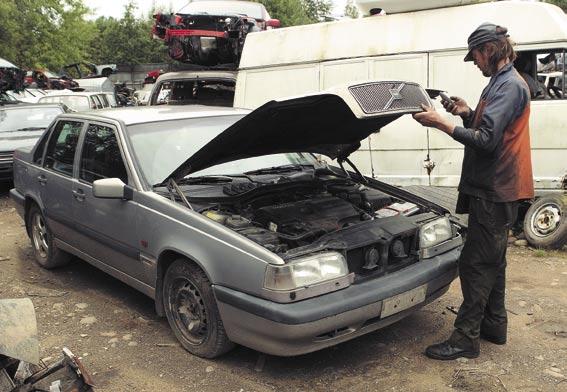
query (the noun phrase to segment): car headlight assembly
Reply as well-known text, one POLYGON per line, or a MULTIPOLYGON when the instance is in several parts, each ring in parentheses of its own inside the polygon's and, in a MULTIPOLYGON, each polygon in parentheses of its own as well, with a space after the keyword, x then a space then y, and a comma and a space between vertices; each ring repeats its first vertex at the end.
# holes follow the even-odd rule
POLYGON ((428 248, 439 244, 452 238, 453 234, 451 225, 449 219, 445 217, 443 217, 424 224, 420 229, 420 249, 428 248))
POLYGON ((268 265, 265 278, 264 287, 269 290, 282 291, 288 291, 324 282, 330 280, 348 275, 348 268, 346 260, 344 256, 337 252, 326 252, 324 253, 314 254, 296 259, 284 265, 268 265))

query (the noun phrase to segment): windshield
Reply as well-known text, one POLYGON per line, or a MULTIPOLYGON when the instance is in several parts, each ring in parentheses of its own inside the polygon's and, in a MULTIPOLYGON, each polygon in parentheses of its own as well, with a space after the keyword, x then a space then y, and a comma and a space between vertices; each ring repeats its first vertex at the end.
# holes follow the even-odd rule
MULTIPOLYGON (((159 184, 184 162, 211 140, 231 125, 243 117, 242 115, 231 115, 192 119, 176 120, 132 125, 128 127, 128 132, 136 158, 143 174, 148 183, 152 185, 159 184)), ((317 165, 316 160, 309 154, 287 153, 289 154, 276 154, 238 160, 210 167, 190 175, 192 177, 207 175, 227 175, 238 174, 262 168, 293 164, 317 165)))
POLYGON ((63 95, 61 96, 47 96, 40 98, 39 102, 44 103, 60 103, 64 104, 71 109, 77 111, 91 110, 87 96, 67 95, 63 95))
POLYGON ((46 128, 56 116, 62 113, 62 109, 56 107, 34 108, 23 106, 18 108, 6 109, 0 109, 0 132, 7 132, 25 128, 46 128))
POLYGON ((258 19, 264 19, 263 8, 261 4, 241 1, 198 1, 189 3, 178 12, 180 14, 195 14, 204 13, 212 15, 232 15, 237 14, 246 15, 258 19))

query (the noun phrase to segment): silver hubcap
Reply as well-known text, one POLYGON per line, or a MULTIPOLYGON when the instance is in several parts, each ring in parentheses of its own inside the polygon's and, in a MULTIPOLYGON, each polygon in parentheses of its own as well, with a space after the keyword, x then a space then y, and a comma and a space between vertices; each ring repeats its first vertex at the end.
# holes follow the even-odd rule
POLYGON ((47 258, 49 248, 47 240, 47 228, 44 221, 42 216, 39 214, 35 214, 32 221, 32 235, 34 247, 38 255, 42 258, 47 258))
POLYGON ((558 227, 560 223, 561 219, 561 212, 560 208, 557 204, 553 203, 549 203, 541 206, 533 215, 531 219, 531 226, 534 234, 540 237, 548 236, 554 232, 558 227))

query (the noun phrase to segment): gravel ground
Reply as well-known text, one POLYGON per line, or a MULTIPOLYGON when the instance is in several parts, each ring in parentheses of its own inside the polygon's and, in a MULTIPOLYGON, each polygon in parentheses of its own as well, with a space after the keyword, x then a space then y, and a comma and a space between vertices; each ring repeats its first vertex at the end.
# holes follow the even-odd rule
POLYGON ((460 304, 460 287, 456 280, 446 295, 394 325, 332 348, 293 358, 267 356, 240 346, 219 359, 207 360, 190 355, 178 345, 165 320, 157 317, 150 299, 80 260, 67 267, 52 271, 43 270, 34 263, 30 243, 23 226, 8 197, 8 186, 0 186, 0 298, 32 298, 37 314, 41 356, 47 364, 60 357, 60 349, 65 345, 80 356, 93 375, 99 391, 345 391, 567 391, 567 251, 549 252, 514 246, 509 247, 507 301, 509 312, 509 343, 503 347, 481 342, 481 355, 478 359, 441 362, 429 360, 422 354, 426 345, 445 339, 450 333, 455 316, 451 310, 460 304))

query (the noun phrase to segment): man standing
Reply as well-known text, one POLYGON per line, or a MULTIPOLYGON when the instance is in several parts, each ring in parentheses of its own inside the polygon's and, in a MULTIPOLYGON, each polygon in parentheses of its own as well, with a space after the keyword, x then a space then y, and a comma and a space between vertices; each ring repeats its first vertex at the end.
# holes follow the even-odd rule
POLYGON ((447 341, 427 347, 425 354, 430 358, 448 360, 460 357, 476 358, 479 354, 479 338, 498 344, 505 344, 507 335, 507 317, 504 300, 507 235, 509 227, 517 219, 518 200, 529 199, 534 196, 529 137, 530 94, 525 82, 513 67, 513 62, 516 57, 506 28, 485 22, 468 37, 468 53, 464 60, 473 62, 489 80, 474 111, 460 98, 451 96, 451 102, 443 101, 443 105, 447 111, 462 118, 464 126, 457 126, 430 107, 423 107, 424 111, 414 115, 415 119, 426 127, 434 127, 446 133, 465 146, 457 209, 457 213, 469 213, 469 224, 467 237, 459 262, 459 271, 463 300, 454 325, 455 330, 447 341))

